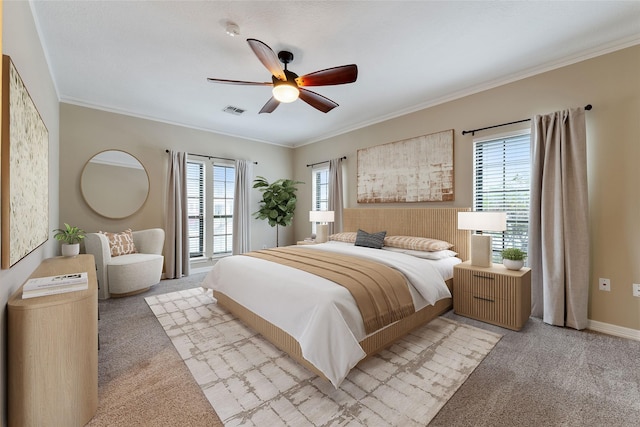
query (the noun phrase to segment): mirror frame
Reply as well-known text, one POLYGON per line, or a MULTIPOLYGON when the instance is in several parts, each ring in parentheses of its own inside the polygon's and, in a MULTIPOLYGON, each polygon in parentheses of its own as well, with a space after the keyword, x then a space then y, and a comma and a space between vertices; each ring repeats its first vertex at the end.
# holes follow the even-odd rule
POLYGON ((148 172, 143 163, 134 155, 126 151, 118 149, 106 149, 95 154, 87 160, 82 170, 80 178, 80 191, 83 199, 87 206, 95 213, 103 217, 111 219, 122 219, 130 217, 141 210, 146 203, 149 197, 151 184, 148 172), (124 215, 116 216, 108 213, 100 212, 95 206, 95 202, 92 204, 85 193, 83 182, 87 168, 93 159, 94 159, 101 154, 109 152, 118 152, 123 153, 133 158, 140 166, 144 172, 147 180, 147 191, 144 200, 132 211, 124 215))

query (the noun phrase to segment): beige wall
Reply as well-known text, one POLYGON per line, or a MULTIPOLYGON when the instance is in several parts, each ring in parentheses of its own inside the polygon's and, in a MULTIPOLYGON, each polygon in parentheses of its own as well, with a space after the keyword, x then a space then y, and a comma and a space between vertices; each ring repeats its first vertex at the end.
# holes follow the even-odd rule
MULTIPOLYGON (((259 162, 254 167, 254 175, 265 176, 269 181, 292 176, 292 149, 284 147, 250 141, 232 137, 104 111, 63 103, 60 107, 61 122, 60 129, 60 220, 80 227, 89 232, 101 230, 117 232, 127 228, 140 229, 165 226, 164 210, 167 178, 168 149, 228 158, 246 159, 259 162), (132 216, 122 219, 109 219, 101 216, 88 207, 81 194, 80 179, 85 164, 96 154, 107 149, 117 149, 130 153, 142 163, 149 175, 150 187, 148 199, 141 209, 132 216)), ((276 245, 276 232, 265 221, 252 220, 252 249, 258 249, 265 245, 270 247, 276 245)), ((280 244, 293 242, 293 230, 280 229, 280 244)), ((253 212, 258 211, 259 192, 255 189, 252 196, 253 212)))
MULTIPOLYGON (((416 204, 416 206, 472 206, 472 135, 462 135, 461 131, 523 119, 569 107, 593 104, 594 110, 587 112, 588 178, 590 204, 591 272, 589 316, 592 320, 635 330, 640 338, 640 298, 632 297, 632 284, 640 282, 640 111, 640 45, 615 52, 488 90, 296 149, 294 153, 294 179, 310 182, 311 172, 307 164, 345 155, 346 207, 368 207, 356 203, 357 149, 454 128, 455 201, 451 203, 416 204), (611 278, 611 292, 598 291, 598 277, 611 278)), ((530 126, 526 123, 477 133, 476 138, 530 126)), ((310 234, 310 223, 296 222, 295 232, 298 239, 310 234)), ((311 189, 308 185, 299 198, 301 207, 311 208, 311 189)))
MULTIPOLYGON (((2 53, 10 56, 31 96, 49 132, 49 229, 58 228, 58 190, 59 104, 55 89, 35 27, 28 2, 2 2, 2 53)), ((7 354, 6 323, 6 304, 10 295, 20 286, 44 259, 54 256, 59 245, 51 237, 47 242, 17 263, 12 268, 0 271, 0 393, 1 417, 0 424, 6 425, 6 358, 7 354)))

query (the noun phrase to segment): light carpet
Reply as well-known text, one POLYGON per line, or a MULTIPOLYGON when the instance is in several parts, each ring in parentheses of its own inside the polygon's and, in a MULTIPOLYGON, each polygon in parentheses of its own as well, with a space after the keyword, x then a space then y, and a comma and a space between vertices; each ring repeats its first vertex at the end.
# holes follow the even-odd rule
POLYGON ((225 426, 247 425, 264 426, 290 425, 295 426, 423 426, 427 424, 500 340, 501 335, 483 330, 441 317, 416 330, 377 355, 364 361, 351 371, 338 389, 301 366, 215 303, 210 291, 195 288, 146 298, 148 304, 225 426))

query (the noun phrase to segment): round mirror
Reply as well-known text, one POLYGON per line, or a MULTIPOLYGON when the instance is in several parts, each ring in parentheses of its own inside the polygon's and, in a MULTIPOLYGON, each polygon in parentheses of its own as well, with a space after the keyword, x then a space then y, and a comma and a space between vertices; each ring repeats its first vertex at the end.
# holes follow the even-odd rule
POLYGON ((149 180, 147 172, 139 160, 130 154, 119 150, 107 150, 97 154, 88 161, 84 167, 81 177, 81 191, 84 199, 91 209, 100 215, 113 219, 119 219, 127 217, 135 213, 144 205, 149 193, 149 180))

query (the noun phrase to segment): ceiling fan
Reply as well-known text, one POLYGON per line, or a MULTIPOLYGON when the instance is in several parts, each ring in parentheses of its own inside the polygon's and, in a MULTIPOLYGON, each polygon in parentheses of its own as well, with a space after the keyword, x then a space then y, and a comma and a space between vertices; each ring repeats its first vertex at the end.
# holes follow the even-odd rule
POLYGON ((313 107, 326 113, 339 105, 335 102, 315 92, 309 90, 304 87, 311 86, 338 85, 356 82, 358 70, 355 64, 341 66, 325 69, 300 76, 288 70, 286 65, 292 62, 294 57, 290 51, 281 51, 277 54, 267 45, 259 40, 249 38, 247 42, 257 57, 272 75, 272 82, 254 82, 208 78, 212 82, 227 84, 267 86, 273 86, 273 95, 262 108, 259 113, 272 113, 281 102, 285 103, 292 102, 299 98, 313 107), (283 68, 280 63, 285 64, 283 68))

